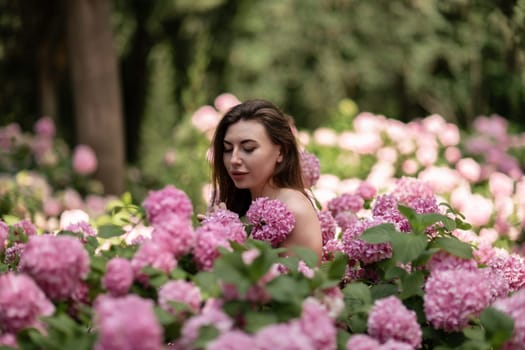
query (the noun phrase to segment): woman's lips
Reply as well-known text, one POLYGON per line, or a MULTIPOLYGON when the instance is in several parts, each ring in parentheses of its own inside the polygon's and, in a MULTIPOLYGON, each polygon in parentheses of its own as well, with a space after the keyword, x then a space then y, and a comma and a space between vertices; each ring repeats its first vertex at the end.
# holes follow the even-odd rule
POLYGON ((239 180, 243 178, 247 173, 245 172, 231 172, 231 177, 235 180, 239 180))

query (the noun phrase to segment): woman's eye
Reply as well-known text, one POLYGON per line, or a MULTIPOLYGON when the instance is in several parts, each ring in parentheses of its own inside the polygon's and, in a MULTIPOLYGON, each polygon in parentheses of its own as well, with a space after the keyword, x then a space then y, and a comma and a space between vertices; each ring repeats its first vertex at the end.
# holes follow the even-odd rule
POLYGON ((254 151, 256 149, 254 148, 245 148, 244 151, 248 153, 250 153, 254 151))
POLYGON ((223 151, 224 153, 228 153, 232 152, 232 149, 226 148, 225 147, 223 151))

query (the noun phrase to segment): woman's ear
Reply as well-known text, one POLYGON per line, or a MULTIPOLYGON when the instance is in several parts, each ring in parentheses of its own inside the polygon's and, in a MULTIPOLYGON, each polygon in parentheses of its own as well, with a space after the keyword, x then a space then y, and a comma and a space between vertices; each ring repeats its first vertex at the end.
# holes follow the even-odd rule
POLYGON ((276 161, 277 163, 281 163, 283 160, 283 153, 281 148, 279 148, 279 153, 276 161))

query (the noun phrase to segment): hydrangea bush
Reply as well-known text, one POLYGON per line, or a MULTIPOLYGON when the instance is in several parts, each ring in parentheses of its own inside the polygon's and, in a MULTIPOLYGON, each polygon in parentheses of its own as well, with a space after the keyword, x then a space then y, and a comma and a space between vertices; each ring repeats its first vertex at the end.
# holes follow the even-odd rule
MULTIPOLYGON (((478 240, 460 214, 446 205, 438 205, 430 187, 416 178, 403 177, 390 192, 359 200, 337 197, 320 213, 324 238, 324 257, 321 263, 309 249, 297 248, 287 257, 275 243, 290 232, 294 224, 284 204, 264 198, 253 201, 245 221, 223 207, 211 208, 200 221, 192 221, 192 204, 185 192, 172 186, 150 191, 142 204, 134 209, 114 208, 122 223, 93 226, 87 222, 52 232, 38 232, 28 220, 10 224, 0 221, 0 236, 2 240, 0 286, 0 343, 9 348, 28 349, 61 349, 68 347, 79 349, 226 349, 341 349, 521 349, 524 333, 525 262, 521 256, 478 240), (341 213, 353 213, 352 225, 340 226, 333 217, 341 213), (139 226, 151 228, 137 235, 130 241, 128 235, 139 226), (95 231, 94 236, 81 229, 84 225, 95 231)), ((62 215, 73 221, 70 212, 62 215)), ((86 221, 86 213, 77 217, 86 221)))

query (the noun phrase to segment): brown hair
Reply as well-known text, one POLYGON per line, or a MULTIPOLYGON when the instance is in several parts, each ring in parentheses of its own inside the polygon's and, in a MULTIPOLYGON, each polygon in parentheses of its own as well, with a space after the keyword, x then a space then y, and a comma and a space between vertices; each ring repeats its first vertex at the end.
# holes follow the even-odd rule
POLYGON ((223 201, 228 209, 242 216, 247 212, 252 200, 249 189, 238 189, 234 184, 228 173, 223 160, 224 148, 223 141, 229 126, 241 120, 254 120, 260 122, 264 127, 271 141, 275 144, 280 146, 284 161, 278 163, 272 178, 274 184, 281 188, 292 188, 300 191, 307 197, 303 183, 299 152, 296 139, 292 132, 289 119, 273 103, 263 100, 255 99, 246 101, 230 109, 223 117, 216 128, 212 144, 212 205, 223 201))

